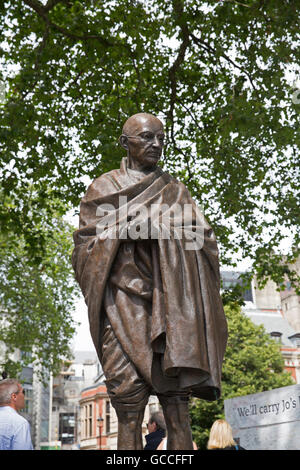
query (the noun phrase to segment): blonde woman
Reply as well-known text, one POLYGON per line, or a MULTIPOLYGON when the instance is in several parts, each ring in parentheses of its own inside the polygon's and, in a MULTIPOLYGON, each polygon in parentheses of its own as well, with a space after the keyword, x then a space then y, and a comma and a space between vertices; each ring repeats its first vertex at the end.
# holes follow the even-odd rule
POLYGON ((215 450, 219 449, 228 450, 245 450, 234 441, 232 433, 232 429, 229 423, 222 419, 220 419, 215 421, 211 428, 209 440, 207 446, 208 450, 215 450))

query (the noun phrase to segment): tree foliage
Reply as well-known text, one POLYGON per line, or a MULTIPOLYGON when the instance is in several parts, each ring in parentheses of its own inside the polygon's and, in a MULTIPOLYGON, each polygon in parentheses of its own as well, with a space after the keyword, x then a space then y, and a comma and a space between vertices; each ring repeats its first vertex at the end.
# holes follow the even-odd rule
MULTIPOLYGON (((48 209, 48 199, 43 196, 50 186, 55 196, 77 207, 85 189, 84 177, 92 178, 119 165, 122 154, 117 142, 123 123, 129 115, 142 111, 157 114, 165 122, 167 141, 163 166, 187 184, 193 196, 202 204, 206 215, 217 233, 223 264, 234 265, 237 259, 249 259, 260 280, 268 275, 279 284, 290 270, 281 257, 287 235, 290 243, 284 261, 293 262, 299 254, 299 192, 297 178, 299 174, 299 99, 293 99, 294 94, 288 74, 297 72, 299 61, 299 3, 295 0, 251 0, 243 2, 232 0, 199 2, 195 0, 135 0, 75 0, 6 0, 0 8, 0 27, 2 78, 6 88, 6 98, 0 109, 1 133, 0 137, 1 165, 5 192, 14 194, 19 206, 12 214, 1 210, 1 220, 20 225, 22 201, 28 197, 29 188, 35 187, 38 204, 48 209)), ((300 279, 291 274, 291 280, 295 286, 300 279)), ((33 226, 24 226, 23 232, 31 232, 33 226)))
POLYGON ((0 239, 1 252, 3 256, 0 263, 0 301, 1 309, 0 332, 0 342, 6 346, 1 362, 1 371, 11 376, 15 376, 22 366, 35 363, 42 379, 49 371, 58 372, 61 364, 61 360, 70 355, 70 341, 75 331, 72 315, 74 308, 74 297, 77 290, 69 262, 71 246, 71 232, 74 228, 57 219, 56 224, 56 234, 47 241, 42 261, 38 264, 29 258, 22 235, 17 239, 2 235, 0 239), (12 354, 17 350, 22 351, 22 360, 18 361, 12 354))
MULTIPOLYGON (((256 272, 260 281, 269 276, 280 286, 287 274, 295 287, 300 279, 287 265, 299 256, 299 107, 289 74, 296 73, 299 62, 299 2, 295 0, 230 0, 201 2, 194 0, 5 0, 0 3, 0 96, 0 172, 2 180, 0 214, 1 231, 10 239, 20 239, 24 257, 39 269, 56 233, 56 219, 72 207, 77 209, 88 180, 118 166, 123 153, 117 143, 124 121, 133 113, 144 111, 158 115, 165 122, 166 144, 162 166, 187 185, 193 196, 202 205, 206 216, 217 234, 223 264, 234 266, 236 259, 249 259, 252 264, 252 273, 256 272), (282 248, 287 239, 286 259, 282 260, 282 248)), ((227 301, 236 297, 228 293, 227 301)))
POLYGON ((294 383, 289 373, 284 370, 284 361, 280 349, 280 345, 267 334, 263 326, 257 326, 244 314, 236 304, 230 304, 225 307, 226 315, 228 322, 228 344, 223 365, 222 380, 222 396, 220 400, 213 402, 207 402, 203 400, 194 399, 191 409, 193 436, 199 447, 205 449, 212 424, 217 419, 224 418, 224 400, 238 396, 262 392, 289 385, 294 383))

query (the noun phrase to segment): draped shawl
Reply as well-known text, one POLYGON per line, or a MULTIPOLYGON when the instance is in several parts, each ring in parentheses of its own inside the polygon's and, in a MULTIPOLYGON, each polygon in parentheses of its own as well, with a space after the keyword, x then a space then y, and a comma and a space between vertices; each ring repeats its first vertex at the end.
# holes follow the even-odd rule
POLYGON ((156 393, 188 390, 194 396, 210 400, 218 399, 221 389, 221 373, 227 338, 227 325, 220 295, 220 281, 218 251, 215 235, 184 185, 159 168, 144 175, 137 181, 133 180, 127 167, 127 159, 123 158, 120 169, 111 171, 97 178, 89 187, 81 202, 79 230, 74 233, 75 246, 72 257, 75 274, 87 304, 91 335, 101 363, 102 320, 105 314, 104 300, 109 288, 112 270, 123 269, 126 264, 123 247, 125 243, 128 254, 135 244, 140 244, 142 256, 144 240, 124 240, 117 230, 118 236, 110 236, 113 230, 142 220, 135 207, 149 208, 147 219, 142 221, 149 227, 154 224, 150 209, 155 204, 163 205, 171 213, 173 208, 192 206, 189 224, 203 234, 201 246, 195 245, 195 249, 186 249, 187 236, 178 237, 175 233, 183 222, 171 217, 171 227, 175 230, 167 237, 163 236, 150 240, 152 263, 152 286, 143 300, 143 285, 136 279, 124 278, 119 288, 130 290, 130 285, 134 285, 135 293, 140 294, 140 304, 150 302, 151 310, 147 317, 148 327, 144 326, 128 317, 129 305, 118 308, 116 304, 118 318, 113 326, 116 335, 125 352, 156 393), (98 210, 105 204, 108 211, 98 210), (120 327, 121 323, 127 325, 125 329, 120 327))

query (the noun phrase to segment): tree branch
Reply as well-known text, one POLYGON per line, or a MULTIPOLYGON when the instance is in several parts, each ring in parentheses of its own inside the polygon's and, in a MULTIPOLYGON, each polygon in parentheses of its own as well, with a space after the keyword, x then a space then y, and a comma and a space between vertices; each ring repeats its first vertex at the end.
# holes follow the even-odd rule
POLYGON ((181 0, 173 0, 174 12, 177 20, 180 27, 182 40, 181 44, 179 48, 178 54, 173 64, 169 69, 169 78, 171 86, 170 106, 167 115, 167 119, 169 119, 171 124, 170 133, 172 143, 174 149, 178 152, 182 154, 185 160, 189 175, 188 181, 191 180, 192 176, 190 169, 188 156, 186 154, 181 148, 177 147, 175 139, 174 130, 174 110, 175 104, 177 97, 177 79, 176 75, 181 65, 184 61, 186 51, 190 43, 189 31, 187 26, 183 20, 182 22, 183 10, 183 5, 181 0))
MULTIPOLYGON (((253 82, 251 75, 242 67, 238 65, 228 56, 223 52, 219 55, 224 58, 228 61, 235 67, 237 68, 247 76, 254 90, 256 90, 256 88, 253 82)), ((192 32, 190 35, 194 41, 195 42, 207 51, 211 52, 211 53, 215 54, 217 53, 216 49, 215 49, 205 42, 199 38, 197 38, 192 32)))
POLYGON ((171 85, 170 107, 167 116, 170 119, 171 123, 172 141, 174 137, 173 132, 173 120, 174 108, 176 100, 177 94, 177 83, 176 74, 184 60, 186 51, 190 42, 188 27, 179 20, 182 18, 183 12, 183 6, 181 0, 174 0, 174 11, 180 25, 182 40, 179 50, 178 54, 173 64, 169 70, 169 77, 171 85))
POLYGON ((23 0, 25 4, 26 4, 29 6, 40 15, 40 16, 45 17, 46 13, 45 7, 37 0, 23 0))
POLYGON ((66 36, 72 39, 77 40, 88 40, 92 39, 97 40, 105 47, 111 47, 115 45, 122 46, 128 48, 121 43, 119 44, 115 44, 102 37, 103 36, 86 34, 82 35, 75 34, 51 21, 48 15, 48 11, 56 4, 57 4, 59 0, 49 0, 49 1, 45 8, 38 0, 22 0, 25 4, 33 9, 39 16, 43 18, 43 19, 49 27, 56 30, 66 36))
POLYGON ((62 1, 63 0, 48 0, 48 1, 44 8, 47 12, 54 8, 54 6, 62 1))
POLYGON ((171 88, 170 107, 168 115, 168 117, 172 118, 173 114, 174 107, 177 95, 177 83, 176 74, 184 60, 186 50, 190 41, 188 37, 186 37, 181 44, 179 50, 177 57, 172 66, 170 67, 169 72, 169 77, 171 84, 171 88))

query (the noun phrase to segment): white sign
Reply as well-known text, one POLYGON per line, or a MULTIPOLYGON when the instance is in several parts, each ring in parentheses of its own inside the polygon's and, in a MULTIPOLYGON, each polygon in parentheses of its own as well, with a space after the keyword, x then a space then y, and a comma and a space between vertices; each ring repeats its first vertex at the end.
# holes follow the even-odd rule
POLYGON ((233 428, 240 428, 240 429, 288 422, 293 421, 300 421, 300 385, 284 387, 266 392, 225 400, 225 410, 226 416, 230 417, 230 422, 233 428))

